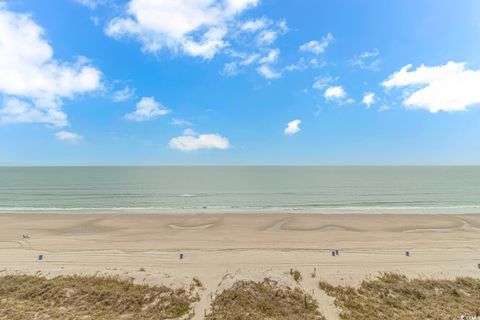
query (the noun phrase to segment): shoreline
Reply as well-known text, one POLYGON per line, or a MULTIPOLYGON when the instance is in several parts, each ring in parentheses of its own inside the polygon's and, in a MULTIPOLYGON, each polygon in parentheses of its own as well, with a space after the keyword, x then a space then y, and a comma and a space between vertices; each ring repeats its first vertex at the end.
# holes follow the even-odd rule
POLYGON ((404 208, 374 208, 356 209, 345 208, 301 209, 283 209, 279 208, 257 209, 207 209, 167 209, 163 210, 157 209, 133 208, 110 208, 106 209, 100 208, 48 208, 40 209, 36 208, 0 209, 0 215, 11 215, 24 214, 40 215, 59 214, 90 215, 94 214, 101 215, 110 215, 114 214, 123 215, 158 215, 162 216, 195 215, 301 215, 394 215, 404 215, 408 216, 415 215, 473 215, 480 214, 480 206, 459 206, 457 207, 429 207, 420 209, 404 208), (464 210, 469 207, 471 210, 464 210), (459 210, 459 208, 464 208, 463 210, 459 210))

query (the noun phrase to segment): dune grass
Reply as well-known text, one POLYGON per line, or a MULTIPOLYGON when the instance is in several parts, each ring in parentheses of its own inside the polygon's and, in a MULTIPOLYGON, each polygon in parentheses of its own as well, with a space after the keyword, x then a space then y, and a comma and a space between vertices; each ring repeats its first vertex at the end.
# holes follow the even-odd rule
POLYGON ((459 278, 452 280, 411 279, 399 274, 385 273, 376 279, 363 281, 359 288, 345 287, 335 287, 325 282, 320 282, 319 287, 335 298, 335 304, 341 311, 340 318, 348 320, 359 319, 368 320, 387 319, 391 320, 402 319, 461 319, 461 316, 475 316, 480 315, 480 280, 471 278, 459 278))
POLYGON ((97 319, 101 320, 118 319, 173 319, 181 317, 188 318, 191 312, 191 304, 198 300, 198 296, 192 292, 181 289, 173 289, 163 286, 151 286, 140 284, 136 284, 128 280, 121 280, 115 277, 71 276, 57 277, 52 279, 36 276, 15 275, 0 277, 0 319, 16 320, 25 319, 97 319))
POLYGON ((325 319, 318 310, 317 302, 309 295, 297 288, 293 289, 279 286, 274 282, 266 279, 262 282, 244 281, 236 282, 233 287, 224 291, 215 298, 211 305, 212 309, 211 313, 207 315, 206 320, 265 320, 269 319, 282 320, 323 320, 325 319))
POLYGON ((291 274, 295 281, 298 282, 302 280, 302 276, 301 273, 297 270, 293 270, 291 274))

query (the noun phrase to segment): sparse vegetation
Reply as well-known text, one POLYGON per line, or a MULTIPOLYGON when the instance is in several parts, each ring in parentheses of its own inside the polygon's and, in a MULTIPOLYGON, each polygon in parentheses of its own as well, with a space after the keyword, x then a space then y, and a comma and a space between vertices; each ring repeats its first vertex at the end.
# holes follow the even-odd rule
POLYGON ((195 286, 199 288, 202 288, 203 286, 202 282, 197 278, 195 276, 192 280, 195 286))
POLYGON ((60 319, 64 320, 77 319, 97 319, 101 320, 118 319, 122 317, 126 319, 173 319, 181 317, 188 317, 191 313, 191 304, 199 298, 181 289, 173 289, 163 286, 151 286, 140 284, 135 284, 130 280, 121 280, 114 277, 68 276, 49 279, 38 276, 17 275, 0 277, 0 319, 10 320, 31 319, 60 319))
POLYGON ((292 275, 295 281, 297 282, 301 281, 302 277, 301 273, 297 270, 294 270, 292 273, 292 275))
POLYGON ((262 319, 289 320, 323 320, 325 319, 318 310, 317 302, 309 295, 297 288, 294 289, 280 286, 271 280, 266 279, 262 282, 243 281, 236 282, 233 287, 224 291, 213 300, 212 305, 212 312, 206 316, 206 320, 258 320, 262 319))
POLYGON ((335 297, 335 304, 341 311, 340 317, 347 320, 360 319, 368 320, 387 319, 395 320, 406 319, 459 319, 461 315, 476 316, 480 315, 480 280, 471 278, 459 278, 452 280, 409 279, 403 275, 386 273, 376 279, 363 281, 359 288, 345 287, 341 286, 335 287, 325 282, 320 282, 319 287, 331 296, 335 297))

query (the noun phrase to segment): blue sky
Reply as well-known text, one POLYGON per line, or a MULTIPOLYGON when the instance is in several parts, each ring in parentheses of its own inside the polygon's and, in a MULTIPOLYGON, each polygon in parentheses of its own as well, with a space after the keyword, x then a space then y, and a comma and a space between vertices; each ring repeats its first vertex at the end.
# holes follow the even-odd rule
POLYGON ((268 164, 480 164, 480 1, 369 1, 177 0, 43 0, 13 0, 0 3, 0 164, 19 165, 268 164))

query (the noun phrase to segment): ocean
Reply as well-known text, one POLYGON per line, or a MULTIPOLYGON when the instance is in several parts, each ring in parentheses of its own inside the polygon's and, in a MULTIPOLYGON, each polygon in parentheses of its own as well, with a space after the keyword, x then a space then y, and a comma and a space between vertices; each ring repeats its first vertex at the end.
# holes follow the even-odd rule
POLYGON ((410 167, 338 166, 182 166, 175 167, 159 166, 155 167, 0 167, 0 213, 17 212, 56 212, 61 213, 80 212, 157 213, 256 213, 260 212, 271 213, 291 212, 308 213, 480 213, 480 167, 468 166, 414 166, 410 167))

